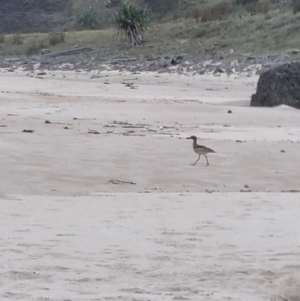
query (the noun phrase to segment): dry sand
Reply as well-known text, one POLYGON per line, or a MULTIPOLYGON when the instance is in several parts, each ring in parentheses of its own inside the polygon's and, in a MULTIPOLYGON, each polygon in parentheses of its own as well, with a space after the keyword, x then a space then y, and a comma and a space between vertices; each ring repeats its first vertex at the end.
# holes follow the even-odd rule
POLYGON ((300 211, 299 194, 294 192, 300 188, 300 143, 299 110, 282 106, 274 108, 249 108, 250 96, 255 90, 257 77, 238 77, 188 76, 172 74, 132 74, 102 71, 99 78, 91 79, 91 73, 79 72, 48 72, 44 76, 28 75, 21 71, 14 73, 3 71, 0 75, 1 152, 0 167, 1 194, 0 225, 0 300, 7 300, 262 300, 296 300, 300 293, 300 211), (190 166, 197 158, 192 149, 192 142, 184 138, 197 134, 200 143, 214 149, 217 153, 209 155, 210 166, 206 167, 203 157, 196 166, 190 166), (34 130, 27 134, 22 130, 34 130))

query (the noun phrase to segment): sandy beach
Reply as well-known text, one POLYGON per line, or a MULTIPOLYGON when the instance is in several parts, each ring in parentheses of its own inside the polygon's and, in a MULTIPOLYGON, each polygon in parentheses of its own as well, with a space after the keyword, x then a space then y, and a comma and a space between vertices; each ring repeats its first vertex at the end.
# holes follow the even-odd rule
POLYGON ((48 71, 44 73, 2 70, 0 74, 0 123, 1 145, 0 170, 0 225, 0 300, 78 301, 83 300, 253 300, 300 301, 300 224, 299 220, 300 164, 299 157, 300 143, 299 111, 290 107, 260 108, 249 108, 251 95, 255 92, 258 77, 226 76, 155 73, 130 74, 113 71, 93 72, 72 72, 48 71), (217 153, 208 155, 210 166, 203 157, 195 167, 190 165, 198 158, 192 149, 191 134, 199 137, 199 143, 214 149, 217 153))

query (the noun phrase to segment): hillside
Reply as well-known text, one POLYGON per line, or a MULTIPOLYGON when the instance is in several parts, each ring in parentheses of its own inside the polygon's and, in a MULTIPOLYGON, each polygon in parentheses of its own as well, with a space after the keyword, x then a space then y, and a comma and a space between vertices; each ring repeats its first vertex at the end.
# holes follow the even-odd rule
POLYGON ((33 31, 37 28, 40 30, 51 30, 59 27, 69 21, 64 14, 71 1, 45 0, 41 0, 37 1, 33 0, 0 0, 0 31, 4 33, 33 31))
POLYGON ((229 0, 225 1, 213 0, 209 1, 199 0, 168 0, 164 2, 153 0, 142 0, 136 1, 142 5, 147 4, 154 17, 154 21, 151 27, 145 33, 146 44, 133 50, 127 45, 123 36, 119 41, 117 31, 113 28, 112 19, 112 12, 118 9, 119 0, 113 0, 109 2, 92 0, 87 1, 75 0, 60 1, 56 0, 0 0, 1 6, 1 15, 0 28, 3 33, 10 33, 31 32, 36 31, 45 33, 25 34, 7 34, 0 36, 0 54, 30 54, 39 53, 42 49, 47 48, 51 51, 71 47, 75 44, 81 46, 91 46, 95 48, 105 48, 107 52, 130 52, 137 56, 149 58, 158 55, 169 53, 185 53, 193 55, 209 55, 215 57, 229 57, 233 59, 241 57, 265 56, 286 59, 298 58, 299 53, 298 46, 300 42, 299 32, 300 22, 300 7, 299 3, 288 2, 278 3, 263 0, 245 5, 238 5, 229 0), (97 21, 94 30, 83 31, 76 23, 76 17, 91 7, 95 14, 97 21), (64 37, 60 40, 51 42, 48 33, 52 31, 65 31, 64 37))
MULTIPOLYGON (((58 0, 0 0, 0 32, 5 33, 20 33, 38 31, 67 30, 73 29, 76 22, 76 17, 91 8, 95 13, 97 20, 97 24, 96 28, 106 28, 111 26, 111 13, 121 4, 121 0, 66 0, 62 1, 58 0)), ((157 0, 132 0, 143 6, 147 4, 153 14, 160 17, 177 8, 178 4, 177 0, 167 0, 162 2, 157 0)))

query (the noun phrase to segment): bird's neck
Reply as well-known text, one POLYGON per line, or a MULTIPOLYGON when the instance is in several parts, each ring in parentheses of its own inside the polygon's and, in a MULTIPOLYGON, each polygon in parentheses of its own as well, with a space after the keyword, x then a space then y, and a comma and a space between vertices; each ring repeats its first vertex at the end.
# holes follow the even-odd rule
POLYGON ((195 138, 193 141, 193 146, 196 147, 197 145, 197 140, 195 138))

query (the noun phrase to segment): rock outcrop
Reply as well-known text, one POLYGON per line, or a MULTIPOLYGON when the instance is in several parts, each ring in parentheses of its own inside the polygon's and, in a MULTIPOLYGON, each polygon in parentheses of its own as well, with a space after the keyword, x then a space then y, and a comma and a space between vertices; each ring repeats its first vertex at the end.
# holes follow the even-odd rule
POLYGON ((252 94, 251 106, 262 106, 271 107, 283 104, 296 108, 300 108, 300 63, 289 63, 271 69, 262 73, 258 81, 256 94, 252 94))

